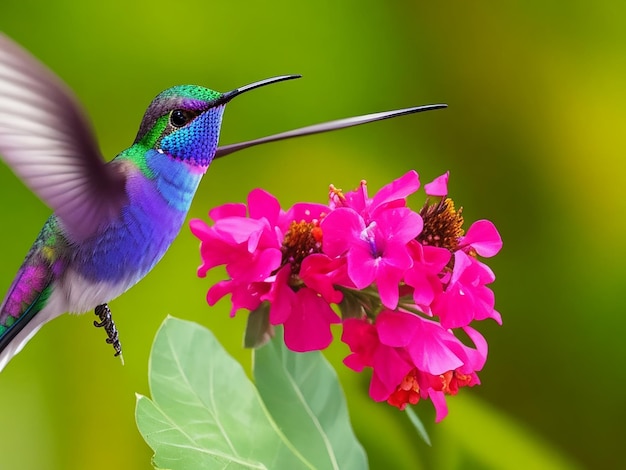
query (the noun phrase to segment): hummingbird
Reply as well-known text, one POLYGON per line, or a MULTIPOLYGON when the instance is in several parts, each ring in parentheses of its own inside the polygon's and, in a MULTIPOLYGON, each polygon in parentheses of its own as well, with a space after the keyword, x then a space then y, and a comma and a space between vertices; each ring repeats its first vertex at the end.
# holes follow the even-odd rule
POLYGON ((339 129, 407 114, 446 107, 442 104, 421 106, 335 120, 236 144, 219 146, 219 136, 225 106, 234 98, 251 90, 300 77, 296 75, 283 75, 259 81, 222 93, 198 85, 178 85, 161 92, 148 106, 132 144, 107 163, 101 154, 89 120, 72 91, 54 73, 6 35, 0 33, 0 157, 35 194, 53 210, 26 256, 0 306, 0 371, 45 323, 64 313, 83 313, 94 311, 100 320, 93 323, 105 329, 117 356, 121 353, 121 344, 108 304, 146 276, 164 255, 182 227, 200 181, 214 159, 260 144, 339 129))

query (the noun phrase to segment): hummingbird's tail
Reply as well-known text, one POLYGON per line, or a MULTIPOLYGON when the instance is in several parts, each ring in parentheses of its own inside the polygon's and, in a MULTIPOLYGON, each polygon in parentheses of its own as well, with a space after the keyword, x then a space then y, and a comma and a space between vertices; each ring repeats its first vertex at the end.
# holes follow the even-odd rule
POLYGON ((50 302, 50 297, 53 291, 53 280, 54 276, 52 268, 42 257, 38 250, 31 250, 17 274, 4 300, 0 306, 0 372, 11 358, 20 351, 25 344, 38 330, 43 324, 58 315, 50 302))

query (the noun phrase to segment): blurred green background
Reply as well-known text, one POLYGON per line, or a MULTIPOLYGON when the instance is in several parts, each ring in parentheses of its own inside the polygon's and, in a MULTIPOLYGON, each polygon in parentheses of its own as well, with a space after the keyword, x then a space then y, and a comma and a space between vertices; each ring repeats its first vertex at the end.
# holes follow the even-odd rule
MULTIPOLYGON (((250 150, 213 163, 192 206, 191 217, 204 217, 209 208, 228 201, 244 201, 249 190, 260 186, 277 195, 285 207, 300 200, 325 202, 329 182, 348 190, 365 178, 373 190, 415 167, 425 182, 450 169, 450 193, 469 221, 489 217, 499 228, 506 244, 500 255, 489 262, 498 276, 494 288, 504 327, 489 322, 477 325, 490 341, 490 357, 481 376, 483 385, 450 399, 450 416, 435 426, 430 402, 417 407, 433 436, 432 449, 418 439, 403 415, 387 405, 369 403, 366 376, 355 375, 340 364, 347 349, 337 344, 328 352, 345 386, 356 432, 368 451, 372 468, 522 468, 526 457, 534 468, 613 467, 622 462, 626 409, 622 388, 626 383, 624 267, 625 195, 626 8, 614 2, 492 2, 488 7, 476 2, 273 1, 269 2, 100 2, 23 0, 0 2, 0 29, 33 52, 73 88, 93 119, 104 152, 110 158, 132 142, 146 106, 160 90, 176 84, 196 82, 222 91, 272 75, 301 72, 305 78, 256 91, 228 105, 221 142, 228 143, 330 119, 412 105, 446 101, 449 109, 250 150)), ((249 366, 249 353, 240 349, 245 315, 228 319, 228 301, 209 309, 204 300, 206 289, 223 274, 217 271, 207 280, 195 278, 199 244, 186 227, 164 259, 145 280, 111 305, 121 336, 126 364, 123 368, 104 341, 104 332, 92 326, 93 315, 61 317, 45 327, 0 375, 2 411, 0 469, 149 469, 151 453, 134 425, 135 392, 147 394, 147 361, 153 336, 167 313, 210 326, 230 352, 249 366)), ((4 166, 0 164, 0 291, 5 291, 49 212, 4 166)))

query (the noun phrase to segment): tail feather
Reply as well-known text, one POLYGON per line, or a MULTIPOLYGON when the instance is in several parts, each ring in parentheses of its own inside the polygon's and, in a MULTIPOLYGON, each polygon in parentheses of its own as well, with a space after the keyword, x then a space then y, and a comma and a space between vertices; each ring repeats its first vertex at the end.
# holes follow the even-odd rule
POLYGON ((37 253, 31 251, 18 272, 3 302, 0 306, 0 369, 1 371, 11 358, 20 351, 26 342, 32 337, 42 324, 55 316, 47 307, 54 289, 53 280, 54 276, 51 268, 37 253), (47 310, 46 314, 42 315, 43 309, 47 310))
MULTIPOLYGON (((59 309, 53 299, 44 308, 21 323, 19 329, 11 330, 11 338, 3 343, 3 347, 0 353, 0 371, 2 371, 7 364, 15 355, 21 351, 24 346, 38 331, 45 323, 60 315, 64 311, 59 309)), ((56 297, 53 292, 52 298, 56 297)), ((3 336, 1 341, 3 341, 5 336, 3 336)))

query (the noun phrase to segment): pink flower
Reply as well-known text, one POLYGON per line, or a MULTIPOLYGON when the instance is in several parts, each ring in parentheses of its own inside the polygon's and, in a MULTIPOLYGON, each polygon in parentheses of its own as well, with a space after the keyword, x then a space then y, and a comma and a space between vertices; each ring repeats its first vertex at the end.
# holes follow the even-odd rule
MULTIPOLYGON (((402 409, 421 400, 431 399, 439 422, 447 414, 446 395, 455 395, 461 387, 480 384, 477 374, 485 364, 488 344, 479 333, 469 326, 472 322, 491 318, 501 323, 501 316, 495 309, 495 296, 489 286, 496 279, 493 271, 478 258, 495 256, 502 247, 502 240, 494 224, 481 219, 464 231, 462 208, 457 209, 448 194, 448 171, 425 186, 426 202, 418 214, 407 206, 407 197, 419 189, 419 177, 415 171, 410 171, 381 189, 370 199, 366 182, 362 181, 356 190, 345 193, 330 185, 329 205, 298 203, 285 212, 275 197, 259 188, 249 194, 247 204, 226 204, 210 211, 212 226, 196 219, 191 222, 191 230, 201 241, 202 264, 197 272, 202 277, 213 267, 224 265, 228 277, 212 286, 206 295, 210 306, 229 294, 232 303, 231 316, 243 308, 251 311, 267 325, 283 325, 285 344, 294 351, 322 350, 333 341, 331 325, 341 321, 332 306, 340 311, 343 322, 342 339, 352 351, 343 362, 356 372, 371 367, 370 397, 402 409), (471 348, 455 337, 455 328, 461 328, 474 344, 471 348)), ((248 343, 257 347, 273 329, 255 333, 248 343)))
POLYGON ((357 289, 363 289, 376 281, 383 306, 394 309, 398 303, 398 286, 405 273, 412 265, 412 260, 406 245, 419 234, 422 228, 422 221, 419 215, 407 208, 389 208, 377 211, 368 224, 357 212, 350 208, 337 208, 325 217, 320 226, 324 235, 323 251, 332 258, 346 254, 348 274, 357 289))
POLYGON ((407 403, 415 404, 420 399, 436 397, 433 402, 437 410, 437 422, 444 418, 447 411, 443 394, 455 394, 459 386, 471 386, 480 382, 474 371, 482 369, 487 356, 487 346, 482 336, 472 328, 467 328, 466 332, 476 345, 476 349, 466 346, 451 333, 443 328, 437 323, 409 313, 387 310, 383 310, 378 316, 374 325, 366 320, 348 319, 344 321, 344 332, 341 339, 350 347, 352 353, 343 361, 347 366, 360 373, 366 366, 374 369, 370 385, 370 396, 376 401, 387 401, 403 410, 407 403))
POLYGON ((324 268, 311 256, 321 251, 321 244, 316 238, 316 232, 319 228, 319 219, 330 209, 320 204, 297 204, 287 211, 283 211, 275 197, 264 191, 257 189, 249 193, 247 209, 244 204, 227 204, 211 210, 209 215, 216 222, 211 226, 200 220, 192 220, 190 224, 191 230, 201 241, 201 254, 203 262, 198 271, 199 276, 204 277, 209 269, 224 264, 230 279, 223 280, 211 287, 207 294, 207 301, 211 306, 230 293, 232 305, 231 317, 240 309, 256 310, 264 300, 270 303, 269 320, 272 325, 285 324, 285 343, 293 350, 300 351, 323 349, 331 342, 330 324, 340 322, 339 317, 330 309, 329 302, 341 302, 342 294, 334 289, 331 274, 339 269, 339 263, 333 260, 324 268), (319 292, 298 283, 291 277, 299 272, 304 263, 305 273, 312 286, 320 288, 319 292))
POLYGON ((490 221, 482 220, 474 223, 470 228, 465 236, 459 237, 458 251, 454 251, 454 266, 446 286, 445 291, 439 294, 433 304, 433 313, 439 316, 442 325, 446 328, 453 328, 465 326, 474 320, 494 319, 498 324, 503 323, 500 314, 494 309, 495 297, 492 290, 485 286, 495 281, 495 276, 492 270, 473 255, 477 254, 487 257, 495 256, 502 247, 502 241, 495 227, 490 221))
POLYGON ((235 279, 248 282, 263 281, 271 272, 279 267, 282 257, 280 241, 269 219, 277 219, 273 205, 274 199, 268 198, 269 194, 259 189, 250 193, 249 203, 258 216, 254 218, 246 216, 246 206, 242 204, 227 204, 211 210, 208 215, 216 222, 210 227, 202 220, 196 219, 190 220, 190 227, 193 234, 201 240, 200 252, 203 262, 198 271, 199 277, 204 277, 209 269, 224 264, 229 275, 235 279), (260 214, 264 208, 270 218, 260 214))
POLYGON ((487 266, 462 251, 456 251, 454 255, 454 267, 449 281, 444 292, 439 295, 432 304, 432 314, 439 316, 443 328, 454 328, 466 326, 473 320, 482 320, 488 318, 492 318, 501 325, 501 315, 494 309, 495 299, 494 293, 486 285, 496 280, 494 274, 487 266))
POLYGON ((417 172, 411 170, 401 177, 393 181, 379 190, 373 198, 368 198, 367 184, 363 179, 358 189, 344 194, 331 185, 330 192, 330 202, 329 207, 333 210, 342 207, 349 207, 358 213, 365 221, 368 224, 378 209, 385 208, 402 207, 406 207, 406 197, 418 190, 420 184, 417 172))

